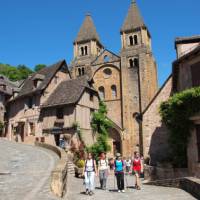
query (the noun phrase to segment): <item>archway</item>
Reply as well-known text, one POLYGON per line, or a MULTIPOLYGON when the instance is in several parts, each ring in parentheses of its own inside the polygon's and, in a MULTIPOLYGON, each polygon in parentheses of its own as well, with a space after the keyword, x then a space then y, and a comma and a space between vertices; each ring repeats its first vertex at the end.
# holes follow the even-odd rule
POLYGON ((114 128, 113 128, 109 130, 109 144, 111 147, 111 151, 110 154, 109 152, 110 156, 115 156, 117 152, 118 153, 121 153, 122 155, 122 142, 120 133, 114 128))

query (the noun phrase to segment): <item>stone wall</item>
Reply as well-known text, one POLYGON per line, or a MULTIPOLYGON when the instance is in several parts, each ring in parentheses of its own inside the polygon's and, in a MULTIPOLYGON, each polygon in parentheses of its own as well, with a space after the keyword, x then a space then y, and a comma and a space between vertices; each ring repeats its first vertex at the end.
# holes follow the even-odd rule
MULTIPOLYGON (((188 158, 188 168, 191 176, 195 176, 199 178, 200 178, 200 161, 198 159, 198 153, 199 155, 197 144, 197 134, 196 132, 197 130, 195 126, 192 131, 191 129, 191 135, 189 140, 187 152, 188 158)), ((196 116, 192 119, 197 119, 195 120, 194 120, 194 124, 199 126, 200 124, 200 114, 196 116)))
POLYGON ((60 159, 57 164, 54 170, 52 171, 51 176, 51 189, 54 194, 59 197, 63 197, 66 192, 67 177, 67 173, 68 161, 67 155, 65 151, 55 146, 49 144, 36 142, 35 145, 38 146, 48 149, 56 153, 60 158, 60 159))
POLYGON ((156 165, 157 162, 161 162, 167 159, 167 156, 169 151, 168 144, 167 129, 163 123, 162 123, 159 111, 160 104, 164 101, 165 101, 170 97, 172 85, 172 80, 171 75, 160 89, 154 98, 146 109, 143 114, 143 135, 144 153, 144 157, 150 157, 151 166, 152 165, 156 165))

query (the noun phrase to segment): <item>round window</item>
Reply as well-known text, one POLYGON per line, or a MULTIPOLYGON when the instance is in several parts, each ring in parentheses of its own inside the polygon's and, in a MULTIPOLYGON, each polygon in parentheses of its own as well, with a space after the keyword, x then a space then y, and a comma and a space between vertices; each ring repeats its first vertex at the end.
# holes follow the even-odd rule
POLYGON ((104 76, 105 78, 109 78, 112 74, 112 70, 109 68, 107 68, 103 70, 104 76))

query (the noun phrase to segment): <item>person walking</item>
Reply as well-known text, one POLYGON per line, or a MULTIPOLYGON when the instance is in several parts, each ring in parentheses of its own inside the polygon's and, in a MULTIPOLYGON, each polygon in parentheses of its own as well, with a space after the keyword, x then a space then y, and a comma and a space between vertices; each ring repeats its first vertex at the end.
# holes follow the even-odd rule
POLYGON ((133 170, 132 168, 133 172, 134 176, 135 174, 135 181, 136 179, 135 183, 135 187, 137 190, 141 190, 141 185, 140 176, 142 172, 143 174, 143 166, 142 161, 140 157, 140 154, 138 152, 134 152, 134 156, 132 164, 133 170))
POLYGON ((109 165, 108 161, 106 157, 106 155, 104 152, 100 154, 100 157, 98 163, 98 172, 100 183, 100 185, 101 189, 106 190, 106 185, 109 172, 109 165))
POLYGON ((87 159, 85 160, 84 171, 85 183, 86 191, 86 195, 88 195, 92 196, 94 194, 95 182, 95 174, 97 175, 96 161, 93 158, 91 153, 88 153, 87 155, 87 159))
POLYGON ((127 157, 125 161, 124 160, 126 169, 126 174, 130 174, 131 170, 131 167, 132 161, 130 157, 127 157))
POLYGON ((118 192, 122 192, 123 193, 125 192, 124 187, 124 166, 125 168, 124 162, 121 158, 121 154, 119 153, 116 154, 115 167, 115 174, 117 181, 118 192))

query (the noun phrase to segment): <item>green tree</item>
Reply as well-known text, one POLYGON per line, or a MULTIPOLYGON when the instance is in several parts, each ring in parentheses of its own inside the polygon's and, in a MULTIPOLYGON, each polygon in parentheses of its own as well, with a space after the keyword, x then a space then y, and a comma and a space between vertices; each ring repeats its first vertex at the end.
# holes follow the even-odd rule
POLYGON ((1 74, 9 78, 10 80, 15 81, 23 79, 26 79, 29 75, 33 73, 34 72, 27 67, 28 66, 23 65, 19 65, 16 67, 12 66, 8 64, 4 64, 0 63, 0 74, 1 74))
POLYGON ((108 136, 109 138, 108 130, 113 127, 113 123, 108 119, 107 114, 107 108, 105 104, 101 101, 99 105, 99 110, 96 112, 94 112, 92 117, 91 124, 92 128, 94 132, 97 136, 97 142, 91 146, 89 147, 87 147, 87 151, 88 151, 94 154, 94 155, 96 159, 101 152, 106 152, 110 151, 111 148, 109 144, 108 143, 108 136))
POLYGON ((34 69, 36 72, 46 67, 46 65, 44 64, 39 64, 37 65, 36 65, 34 69))
POLYGON ((33 71, 26 66, 24 65, 18 65, 17 68, 19 72, 20 79, 26 79, 29 75, 33 73, 33 71))

